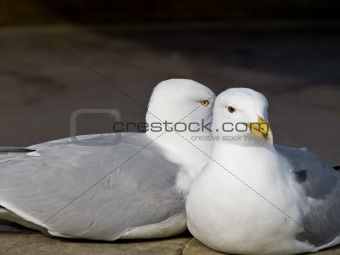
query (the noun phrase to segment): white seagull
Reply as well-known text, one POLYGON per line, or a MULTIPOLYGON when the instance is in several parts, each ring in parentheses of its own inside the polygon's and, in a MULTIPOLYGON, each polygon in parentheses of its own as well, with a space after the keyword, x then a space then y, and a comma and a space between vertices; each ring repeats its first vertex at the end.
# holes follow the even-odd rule
POLYGON ((211 148, 211 143, 194 138, 210 136, 210 130, 200 125, 206 125, 212 121, 212 108, 215 97, 213 92, 203 85, 190 80, 172 79, 160 83, 155 88, 151 97, 146 118, 149 128, 148 133, 133 133, 88 135, 76 137, 83 145, 77 145, 69 138, 43 143, 26 148, 1 148, 0 153, 0 219, 18 223, 27 227, 39 230, 46 234, 59 237, 103 240, 112 241, 118 239, 149 238, 161 238, 178 234, 186 230, 185 198, 191 183, 208 161, 211 148), (116 145, 103 146, 99 143, 119 141, 116 145), (197 123, 190 126, 196 132, 191 132, 187 126, 192 123, 197 123), (179 126, 173 124, 180 122, 179 126))
MULTIPOLYGON (((313 252, 336 245, 340 243, 340 173, 326 163, 317 156, 303 149, 297 149, 277 145, 273 146, 272 134, 268 123, 267 108, 267 100, 263 95, 253 90, 244 88, 234 88, 227 90, 219 95, 215 101, 213 126, 212 128, 214 140, 211 160, 191 186, 186 203, 189 230, 200 241, 211 248, 218 251, 235 254, 294 254, 308 252, 313 252)), ((293 130, 292 134, 298 135, 298 130, 293 130)))

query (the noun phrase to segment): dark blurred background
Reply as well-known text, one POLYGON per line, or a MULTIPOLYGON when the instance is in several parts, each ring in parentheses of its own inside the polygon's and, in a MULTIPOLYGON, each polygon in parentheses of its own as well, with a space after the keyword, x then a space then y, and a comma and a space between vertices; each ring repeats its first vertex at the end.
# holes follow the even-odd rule
POLYGON ((138 1, 124 0, 114 0, 110 1, 106 0, 87 1, 73 0, 66 1, 22 0, 3 0, 2 13, 1 20, 2 24, 23 24, 28 19, 33 22, 44 24, 65 23, 64 22, 86 24, 106 24, 128 22, 186 22, 188 21, 213 22, 257 19, 266 20, 281 19, 288 20, 303 20, 307 19, 320 20, 325 20, 338 19, 340 3, 336 0, 328 0, 324 1, 316 0, 289 0, 283 1, 263 0, 259 1, 247 0, 213 0, 209 1, 197 0, 187 0, 183 1, 177 0, 172 1, 160 0, 138 1), (7 9, 13 9, 21 15, 19 16, 7 9))
MULTIPOLYGON (((150 1, 83 1, 1 0, 0 8, 0 146, 23 146, 69 136, 69 118, 74 110, 88 108, 104 108, 121 110, 123 122, 144 122, 147 104, 153 87, 162 80, 173 78, 186 78, 195 80, 208 86, 216 93, 229 87, 245 86, 258 90, 266 95, 270 104, 269 113, 275 141, 281 144, 300 147, 304 146, 332 163, 340 163, 340 20, 340 2, 335 0, 321 1, 271 1, 201 0, 173 1, 156 0, 150 1)), ((79 117, 78 130, 80 134, 112 132, 112 118, 103 115, 79 117)))

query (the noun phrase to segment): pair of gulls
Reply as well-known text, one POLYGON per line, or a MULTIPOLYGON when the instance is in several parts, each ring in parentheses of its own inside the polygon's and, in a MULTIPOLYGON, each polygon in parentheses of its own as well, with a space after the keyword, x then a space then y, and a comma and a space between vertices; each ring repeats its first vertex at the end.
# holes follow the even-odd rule
POLYGON ((149 128, 146 133, 134 133, 87 135, 77 137, 83 145, 74 144, 70 138, 43 143, 26 148, 2 148, 0 152, 0 219, 17 223, 53 236, 111 241, 121 239, 161 238, 180 234, 188 228, 197 239, 213 249, 224 252, 242 254, 291 254, 316 251, 340 243, 340 173, 313 154, 305 150, 273 145, 272 134, 268 124, 267 101, 263 95, 251 89, 241 88, 227 89, 216 98, 213 92, 203 85, 190 80, 173 79, 162 82, 155 87, 150 100, 146 118, 147 124, 157 123, 162 126, 162 130, 149 128), (105 146, 101 143, 116 140, 120 135, 118 144, 105 146), (181 123, 181 128, 175 128, 175 123, 181 123), (211 129, 205 126, 212 121, 211 129))

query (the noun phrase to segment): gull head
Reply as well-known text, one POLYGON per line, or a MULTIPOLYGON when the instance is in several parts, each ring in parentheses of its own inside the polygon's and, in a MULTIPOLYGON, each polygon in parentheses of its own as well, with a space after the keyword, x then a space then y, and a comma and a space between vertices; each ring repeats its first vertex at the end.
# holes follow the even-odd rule
POLYGON ((186 193, 189 189, 193 181, 198 175, 202 169, 209 161, 209 156, 212 150, 211 129, 214 102, 216 96, 209 88, 197 82, 186 79, 171 79, 159 83, 154 89, 149 104, 148 111, 146 115, 146 120, 148 128, 146 135, 160 145, 165 156, 170 160, 180 165, 182 169, 176 178, 176 188, 186 193))
POLYGON ((240 145, 256 145, 266 143, 273 144, 273 136, 269 124, 267 111, 268 103, 266 98, 260 93, 248 88, 231 88, 223 92, 216 98, 214 110, 214 118, 212 131, 214 135, 219 137, 219 141, 242 144, 240 145))
MULTIPOLYGON (((179 122, 184 124, 178 125, 180 132, 189 131, 189 123, 199 123, 201 126, 202 120, 205 124, 212 122, 212 114, 215 98, 215 94, 207 87, 195 81, 186 79, 171 79, 159 83, 154 89, 149 102, 148 111, 146 115, 146 121, 150 127, 152 125, 156 126, 167 122, 169 127, 179 122)), ((197 125, 190 125, 193 127, 197 130, 197 125)), ((153 132, 149 129, 149 134, 153 132)))

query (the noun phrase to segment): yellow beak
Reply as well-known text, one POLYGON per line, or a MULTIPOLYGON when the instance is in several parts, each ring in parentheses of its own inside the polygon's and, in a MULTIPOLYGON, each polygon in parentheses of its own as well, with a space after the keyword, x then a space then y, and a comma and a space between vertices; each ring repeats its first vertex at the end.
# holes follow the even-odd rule
POLYGON ((273 136, 272 132, 268 123, 266 123, 262 117, 258 117, 258 122, 252 123, 248 123, 247 126, 253 134, 262 138, 268 142, 272 144, 273 144, 273 136))

